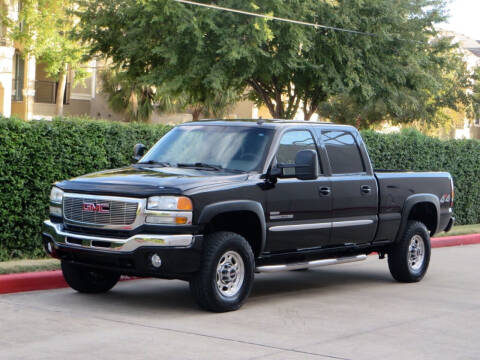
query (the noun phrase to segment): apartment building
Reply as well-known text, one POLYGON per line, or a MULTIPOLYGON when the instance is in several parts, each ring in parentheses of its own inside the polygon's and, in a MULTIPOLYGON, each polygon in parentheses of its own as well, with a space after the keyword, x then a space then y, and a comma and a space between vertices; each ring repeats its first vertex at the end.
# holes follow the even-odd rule
MULTIPOLYGON (((0 114, 6 117, 11 116, 16 116, 26 120, 45 117, 51 117, 55 115, 55 109, 57 89, 58 84, 56 80, 49 77, 45 70, 45 66, 34 57, 24 54, 22 44, 10 40, 4 27, 0 25, 0 114)), ((64 104, 66 115, 91 115, 91 101, 95 94, 95 64, 85 64, 91 75, 83 82, 77 85, 73 85, 73 72, 68 73, 64 104)), ((0 0, 0 6, 2 13, 7 15, 18 26, 22 26, 18 19, 22 1, 14 0, 0 0)))

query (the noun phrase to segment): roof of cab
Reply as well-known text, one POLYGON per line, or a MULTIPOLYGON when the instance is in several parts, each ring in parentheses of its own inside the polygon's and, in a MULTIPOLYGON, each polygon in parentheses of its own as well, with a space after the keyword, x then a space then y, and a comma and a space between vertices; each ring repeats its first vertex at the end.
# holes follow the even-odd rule
POLYGON ((239 119, 229 120, 211 119, 207 119, 193 122, 189 122, 181 124, 178 126, 204 125, 237 126, 265 127, 270 128, 276 128, 292 126, 305 125, 311 125, 315 126, 322 125, 332 126, 340 128, 350 129, 356 129, 349 125, 344 125, 336 124, 329 122, 302 121, 300 120, 295 121, 293 120, 269 119, 239 119))

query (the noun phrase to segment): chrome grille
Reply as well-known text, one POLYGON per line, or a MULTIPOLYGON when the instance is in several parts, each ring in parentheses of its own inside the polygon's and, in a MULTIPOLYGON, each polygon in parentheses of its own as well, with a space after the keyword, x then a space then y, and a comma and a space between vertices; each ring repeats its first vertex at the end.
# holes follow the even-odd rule
POLYGON ((139 204, 136 202, 127 202, 98 198, 98 199, 75 197, 64 197, 63 202, 63 210, 64 218, 68 221, 73 221, 78 223, 110 225, 130 225, 134 223, 137 215, 137 211, 139 204), (108 204, 109 209, 108 213, 104 213, 93 211, 84 211, 84 203, 89 204, 108 204))

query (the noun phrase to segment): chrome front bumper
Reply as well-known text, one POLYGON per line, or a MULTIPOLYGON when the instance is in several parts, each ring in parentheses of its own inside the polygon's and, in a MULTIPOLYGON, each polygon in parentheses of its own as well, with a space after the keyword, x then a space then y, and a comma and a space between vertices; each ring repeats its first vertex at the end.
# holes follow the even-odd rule
POLYGON ((55 246, 61 245, 76 248, 87 248, 93 250, 117 252, 132 252, 141 247, 178 248, 188 248, 192 246, 194 241, 195 236, 190 234, 174 235, 144 234, 138 234, 126 239, 118 238, 103 237, 74 233, 67 231, 62 223, 54 223, 49 220, 44 221, 42 234, 51 240, 55 246))

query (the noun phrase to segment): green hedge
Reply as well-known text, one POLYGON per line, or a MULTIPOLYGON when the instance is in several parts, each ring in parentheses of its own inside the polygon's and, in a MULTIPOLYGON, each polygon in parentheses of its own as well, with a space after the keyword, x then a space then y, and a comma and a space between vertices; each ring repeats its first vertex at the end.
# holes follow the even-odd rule
MULTIPOLYGON (((13 258, 42 256, 40 232, 42 222, 48 215, 48 200, 51 184, 56 181, 104 169, 119 167, 129 164, 134 144, 140 142, 150 146, 169 130, 169 126, 158 126, 139 124, 127 124, 81 119, 66 119, 62 120, 25 122, 21 120, 0 118, 0 261, 13 258)), ((366 131, 363 135, 376 168, 396 169, 449 171, 453 174, 456 185, 456 202, 455 213, 459 223, 463 224, 480 223, 480 142, 475 140, 458 140, 444 141, 424 136, 415 131, 407 131, 400 134, 384 135, 366 131)))
POLYGON ((153 144, 171 128, 167 126, 138 124, 128 124, 80 119, 26 122, 21 120, 0 118, 0 261, 14 258, 43 256, 40 233, 41 225, 44 219, 48 217, 49 192, 52 184, 56 181, 104 169, 119 167, 130 164, 133 153, 133 146, 140 141, 149 147, 153 144))
POLYGON ((480 140, 441 140, 423 135, 415 130, 407 130, 397 134, 380 134, 369 131, 363 132, 362 135, 368 147, 374 167, 378 169, 405 169, 415 171, 446 171, 451 173, 453 177, 456 191, 454 212, 457 220, 457 224, 476 224, 480 222, 480 140))

